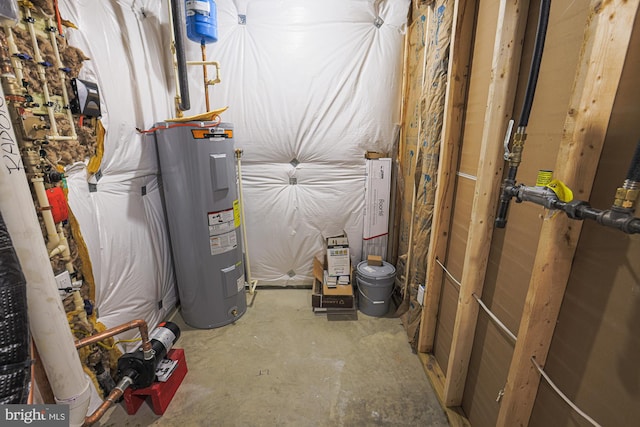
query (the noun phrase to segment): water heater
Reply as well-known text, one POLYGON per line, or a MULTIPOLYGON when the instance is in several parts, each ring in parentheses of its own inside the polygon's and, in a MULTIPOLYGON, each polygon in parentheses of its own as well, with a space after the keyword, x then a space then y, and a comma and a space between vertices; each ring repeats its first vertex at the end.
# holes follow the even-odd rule
POLYGON ((190 122, 171 127, 172 123, 159 123, 155 133, 166 209, 182 314, 184 321, 191 326, 198 328, 215 328, 233 322, 245 313, 246 307, 244 270, 241 243, 240 214, 238 201, 236 165, 232 125, 224 123, 214 127, 202 127, 198 125, 211 126, 212 122, 190 122))

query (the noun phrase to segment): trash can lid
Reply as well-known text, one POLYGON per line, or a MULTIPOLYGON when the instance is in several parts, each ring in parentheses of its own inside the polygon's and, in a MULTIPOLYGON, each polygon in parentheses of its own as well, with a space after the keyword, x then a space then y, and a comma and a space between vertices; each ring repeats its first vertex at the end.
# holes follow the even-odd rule
POLYGON ((393 265, 384 261, 382 266, 372 266, 367 264, 367 261, 361 261, 357 266, 357 272, 363 276, 366 277, 378 279, 383 278, 393 277, 396 271, 393 265))

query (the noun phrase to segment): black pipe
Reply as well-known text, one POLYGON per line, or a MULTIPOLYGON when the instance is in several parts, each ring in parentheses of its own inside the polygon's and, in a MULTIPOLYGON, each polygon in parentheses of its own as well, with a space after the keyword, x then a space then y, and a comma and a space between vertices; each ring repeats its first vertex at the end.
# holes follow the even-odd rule
POLYGON ((27 403, 31 368, 31 360, 29 346, 30 339, 27 310, 26 283, 20 264, 5 223, 0 213, 0 404, 22 404, 27 403))
POLYGON ((519 121, 518 127, 527 127, 534 96, 537 84, 540 67, 547 31, 549 17, 551 0, 542 0, 540 7, 539 16, 533 55, 530 68, 525 96, 519 121))
POLYGON ((515 185, 516 181, 517 167, 511 165, 509 168, 507 177, 504 181, 502 187, 500 201, 497 214, 495 220, 495 227, 500 228, 504 228, 506 225, 506 219, 508 211, 509 203, 512 197, 515 196, 514 190, 516 190, 515 185))
POLYGON ((635 217, 627 210, 614 207, 608 210, 601 210, 591 207, 588 202, 576 200, 568 203, 559 202, 556 207, 565 212, 569 218, 573 219, 584 220, 586 219, 595 221, 602 225, 620 230, 627 234, 636 234, 640 233, 640 218, 635 217))
POLYGON ((632 182, 640 183, 640 140, 637 145, 627 173, 626 180, 632 182))
POLYGON ((547 31, 550 9, 550 4, 551 0, 541 0, 540 9, 533 54, 528 77, 526 91, 516 133, 509 160, 508 176, 503 182, 500 200, 494 224, 496 228, 503 228, 506 226, 508 210, 510 201, 513 196, 510 192, 513 192, 516 181, 517 172, 521 159, 524 143, 526 136, 525 130, 528 123, 539 74, 547 31))
POLYGON ((180 102, 179 107, 181 111, 186 111, 190 109, 190 102, 188 80, 186 59, 185 50, 185 14, 183 1, 179 0, 171 0, 172 15, 175 43, 176 56, 180 91, 180 102))

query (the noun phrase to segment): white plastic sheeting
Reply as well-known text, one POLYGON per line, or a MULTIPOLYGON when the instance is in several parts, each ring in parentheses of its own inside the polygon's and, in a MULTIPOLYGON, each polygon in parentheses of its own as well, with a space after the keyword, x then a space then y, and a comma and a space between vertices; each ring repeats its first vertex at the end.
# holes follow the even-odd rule
MULTIPOLYGON (((106 132, 100 178, 88 177, 83 163, 68 169, 69 203, 80 224, 81 230, 89 251, 96 283, 96 304, 100 319, 108 328, 136 318, 144 318, 151 327, 158 323, 176 303, 176 293, 169 246, 157 177, 157 164, 154 144, 137 133, 136 128, 144 128, 173 114, 173 100, 168 88, 172 80, 171 68, 162 64, 164 60, 171 64, 167 46, 168 6, 158 2, 74 1, 60 1, 61 15, 76 24, 79 29, 66 31, 70 44, 79 47, 91 60, 85 62, 79 78, 97 82, 102 100, 102 119, 106 132), (95 184, 95 191, 90 192, 88 181, 95 184)), ((133 336, 138 331, 131 331, 128 335, 133 336)))
MULTIPOLYGON (((211 108, 230 106, 221 119, 234 124, 237 146, 244 150, 243 167, 246 219, 253 277, 263 284, 310 284, 312 255, 322 248, 322 236, 347 231, 354 255, 361 251, 365 150, 390 152, 399 115, 403 38, 409 0, 221 0, 217 2, 219 42, 207 46, 207 58, 220 62, 222 83, 211 89, 211 108)), ((154 325, 176 301, 167 234, 157 184, 157 163, 153 144, 139 136, 135 128, 147 129, 157 122, 173 116, 174 88, 169 45, 168 1, 144 0, 60 0, 61 14, 80 28, 69 31, 68 40, 89 56, 79 77, 99 83, 106 136, 100 179, 89 178, 97 190, 90 193, 83 164, 75 165, 69 173, 70 205, 79 221, 89 249, 97 285, 97 304, 101 320, 109 327, 140 316, 154 325)), ((202 67, 190 67, 191 109, 186 115, 204 112, 202 67)), ((187 60, 201 60, 200 45, 187 41, 187 60)))
MULTIPOLYGON (((353 254, 361 254, 364 198, 365 150, 390 152, 393 142, 394 124, 398 122, 404 29, 409 1, 308 0, 252 1, 218 1, 219 42, 208 45, 207 56, 220 62, 222 67, 222 83, 214 87, 211 96, 212 107, 230 106, 223 119, 234 124, 238 148, 244 149, 243 166, 247 234, 253 277, 261 284, 310 284, 313 254, 322 249, 322 236, 347 231, 353 254)), ((192 107, 202 111, 204 103, 198 91, 202 77, 199 68, 191 71, 192 107)), ((199 59, 199 45, 189 42, 188 59, 199 59)))

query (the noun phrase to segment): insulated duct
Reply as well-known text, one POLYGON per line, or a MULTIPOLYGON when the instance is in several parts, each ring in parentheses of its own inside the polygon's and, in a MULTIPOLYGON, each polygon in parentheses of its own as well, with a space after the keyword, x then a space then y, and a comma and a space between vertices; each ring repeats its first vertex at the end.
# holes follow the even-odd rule
POLYGON ((171 7, 172 23, 174 36, 175 52, 177 63, 179 88, 180 94, 180 102, 178 106, 181 111, 186 111, 190 109, 190 103, 187 68, 185 49, 185 13, 182 0, 171 0, 171 7))
POLYGON ((4 220, 0 212, 0 355, 0 404, 23 404, 27 402, 31 362, 29 352, 29 337, 26 296, 26 282, 4 220))

